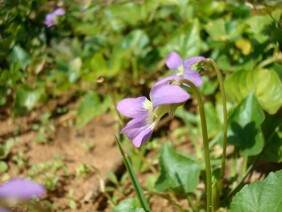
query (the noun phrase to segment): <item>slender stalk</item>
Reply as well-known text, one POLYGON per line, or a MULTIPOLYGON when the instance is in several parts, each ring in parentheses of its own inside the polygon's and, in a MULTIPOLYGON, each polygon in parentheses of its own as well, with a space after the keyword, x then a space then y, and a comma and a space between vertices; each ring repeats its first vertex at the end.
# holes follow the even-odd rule
POLYGON ((225 172, 226 160, 226 156, 227 136, 227 115, 226 98, 223 81, 222 75, 216 63, 211 59, 207 59, 206 61, 216 73, 218 80, 220 88, 221 96, 222 100, 223 112, 223 147, 221 168, 220 177, 217 183, 216 188, 215 197, 214 199, 215 203, 215 207, 218 208, 220 199, 220 195, 222 191, 223 185, 224 176, 225 172))
POLYGON ((223 133, 223 144, 222 161, 222 166, 220 178, 223 181, 225 171, 226 155, 227 137, 227 115, 226 98, 225 91, 224 87, 223 80, 221 73, 216 63, 211 59, 207 59, 207 63, 208 61, 212 66, 212 67, 215 71, 217 75, 220 88, 221 95, 223 108, 223 128, 224 126, 223 133))
POLYGON ((242 178, 245 174, 247 169, 248 160, 248 156, 244 156, 246 157, 243 157, 243 165, 241 175, 242 178))
POLYGON ((180 82, 189 85, 194 91, 198 101, 199 110, 200 114, 202 130, 203 140, 204 150, 204 154, 206 170, 206 188, 207 198, 206 202, 207 212, 209 212, 213 211, 212 192, 211 172, 210 157, 207 128, 205 112, 203 102, 200 94, 196 86, 189 80, 185 79, 181 79, 180 82))

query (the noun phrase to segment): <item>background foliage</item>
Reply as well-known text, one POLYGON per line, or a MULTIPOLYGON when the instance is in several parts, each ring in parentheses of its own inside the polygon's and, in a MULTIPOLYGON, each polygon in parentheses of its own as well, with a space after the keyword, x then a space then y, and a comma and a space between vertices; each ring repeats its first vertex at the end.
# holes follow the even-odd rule
MULTIPOLYGON (((282 162, 281 126, 282 81, 282 55, 281 51, 282 35, 282 5, 280 1, 255 1, 161 0, 135 1, 76 1, 66 0, 58 1, 36 0, 6 1, 0 2, 0 105, 3 118, 28 115, 33 111, 48 111, 51 119, 60 115, 74 112, 77 127, 82 128, 94 118, 110 110, 114 111, 115 103, 123 97, 146 95, 148 90, 157 79, 169 74, 164 65, 166 56, 172 51, 176 51, 184 58, 200 55, 214 59, 224 75, 226 92, 228 97, 229 125, 228 141, 241 156, 255 158, 259 155, 259 161, 282 162), (55 26, 48 28, 44 25, 44 19, 47 13, 52 12, 57 6, 66 9, 65 15, 57 18, 55 26), (63 106, 60 101, 72 101, 76 100, 80 103, 73 109, 63 106), (56 107, 50 107, 52 100, 57 103, 56 107)), ((156 190, 181 190, 185 193, 195 191, 198 183, 198 176, 202 165, 200 161, 201 155, 189 156, 179 153, 170 146, 165 144, 160 154, 161 175, 156 181, 156 190), (172 177, 176 172, 188 178, 186 183, 180 183, 172 177), (181 163, 191 165, 192 172, 182 173, 181 163), (179 166, 174 169, 166 165, 179 160, 179 166)), ((206 73, 203 85, 200 89, 205 98, 209 136, 212 144, 220 143, 222 122, 221 103, 217 81, 214 73, 206 73)), ((194 112, 181 110, 175 114, 191 127, 189 133, 196 144, 199 135, 198 117, 194 112)), ((12 143, 1 144, 0 158, 5 159, 12 143)), ((236 198, 231 208, 235 209, 242 195, 236 198)), ((218 157, 214 156, 214 171, 218 166, 218 157)), ((181 139, 182 130, 174 132, 181 139)), ((1 164, 1 169, 5 170, 5 165, 1 164)), ((132 199, 132 204, 138 204, 132 199)))

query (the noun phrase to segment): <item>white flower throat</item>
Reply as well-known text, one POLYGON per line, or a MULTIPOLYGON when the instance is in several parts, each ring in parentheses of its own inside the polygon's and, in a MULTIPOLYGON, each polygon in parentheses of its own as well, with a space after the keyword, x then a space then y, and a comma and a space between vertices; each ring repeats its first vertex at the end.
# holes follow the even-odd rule
POLYGON ((159 106, 154 109, 156 110, 153 110, 153 103, 150 101, 146 99, 144 103, 143 104, 143 108, 148 111, 148 113, 146 119, 146 124, 149 125, 149 126, 152 130, 160 120, 165 114, 169 112, 169 106, 165 105, 159 106))

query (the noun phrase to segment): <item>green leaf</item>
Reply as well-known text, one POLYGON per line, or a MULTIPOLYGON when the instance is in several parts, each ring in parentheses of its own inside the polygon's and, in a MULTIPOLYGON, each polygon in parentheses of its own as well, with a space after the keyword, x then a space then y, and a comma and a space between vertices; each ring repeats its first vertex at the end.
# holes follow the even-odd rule
POLYGON ((116 141, 118 145, 118 146, 123 158, 125 166, 126 166, 127 170, 129 173, 130 178, 133 185, 136 193, 138 197, 139 201, 142 206, 143 209, 147 212, 151 211, 150 210, 149 205, 144 194, 142 189, 137 179, 136 175, 130 162, 125 154, 121 144, 117 138, 116 136, 116 141))
POLYGON ((33 109, 42 96, 44 92, 45 91, 41 88, 39 88, 33 89, 28 86, 24 85, 19 87, 18 87, 15 98, 15 106, 16 112, 21 113, 25 112, 25 110, 27 110, 29 111, 33 109))
POLYGON ((260 43, 262 43, 268 40, 269 38, 269 34, 266 34, 264 31, 267 25, 271 24, 273 21, 269 15, 264 15, 266 16, 254 16, 250 17, 247 21, 247 24, 249 27, 247 32, 256 40, 260 43))
POLYGON ((89 68, 90 67, 94 70, 93 74, 94 74, 96 78, 100 76, 104 76, 111 77, 118 73, 118 72, 120 68, 120 60, 122 56, 123 55, 112 55, 112 57, 107 61, 101 53, 96 53, 90 60, 89 68))
POLYGON ((228 142, 235 145, 236 147, 240 149, 240 154, 245 156, 256 155, 260 153, 263 147, 264 143, 264 139, 263 134, 261 129, 261 125, 265 117, 263 112, 260 107, 254 95, 255 94, 251 94, 243 100, 235 109, 231 115, 228 121, 228 142))
POLYGON ((256 70, 252 71, 239 71, 233 74, 225 80, 225 88, 228 98, 234 101, 239 102, 249 94, 254 91, 256 97, 260 104, 262 108, 271 114, 275 114, 279 109, 282 105, 282 85, 280 80, 275 71, 271 70, 256 70))
POLYGON ((265 139, 265 149, 260 157, 260 161, 274 162, 278 163, 282 162, 282 119, 278 117, 274 116, 266 116, 266 118, 264 122, 263 123, 262 127, 265 139))
POLYGON ((0 159, 5 159, 8 155, 14 144, 14 139, 11 138, 9 139, 3 143, 0 143, 0 159))
POLYGON ((0 161, 0 174, 1 174, 7 171, 8 170, 8 166, 6 162, 2 161, 0 161))
POLYGON ((216 19, 218 20, 209 21, 205 28, 208 33, 213 40, 227 40, 228 37, 226 32, 225 25, 225 21, 222 19, 216 19))
POLYGON ((148 35, 142 30, 135 30, 131 32, 130 33, 130 34, 126 36, 121 44, 121 47, 126 50, 131 49, 135 56, 140 55, 144 50, 149 41, 148 35))
POLYGON ((106 99, 102 102, 99 97, 96 93, 90 93, 86 94, 81 104, 78 109, 77 122, 77 127, 80 128, 84 127, 87 124, 94 118, 99 115, 103 114, 109 107, 109 99, 106 99))
POLYGON ((200 168, 198 163, 190 158, 186 155, 180 153, 173 149, 173 148, 170 144, 166 143, 163 147, 160 157, 160 163, 161 173, 156 183, 156 189, 160 191, 164 191, 171 190, 177 191, 181 193, 187 193, 192 191, 196 189, 197 185, 198 185, 199 179, 200 168))
POLYGON ((185 58, 190 57, 197 55, 199 55, 201 51, 207 49, 207 47, 205 43, 201 40, 200 33, 200 24, 199 22, 196 18, 193 22, 188 24, 184 25, 174 32, 172 38, 169 40, 162 53, 163 57, 166 57, 169 53, 173 51, 177 51, 181 56, 185 58))
POLYGON ((124 200, 117 205, 112 211, 115 212, 145 212, 145 210, 141 208, 139 203, 138 199, 134 198, 130 199, 128 199, 124 200))
POLYGON ((10 64, 16 63, 20 63, 19 64, 22 69, 26 69, 25 68, 31 61, 30 55, 22 48, 19 46, 15 46, 12 51, 9 57, 9 60, 10 64))
POLYGON ((236 194, 231 204, 231 211, 238 212, 236 211, 245 212, 263 212, 267 211, 276 212, 282 211, 282 201, 281 197, 282 189, 282 170, 273 173, 272 171, 264 180, 254 182, 249 185, 244 186, 242 190, 236 194))

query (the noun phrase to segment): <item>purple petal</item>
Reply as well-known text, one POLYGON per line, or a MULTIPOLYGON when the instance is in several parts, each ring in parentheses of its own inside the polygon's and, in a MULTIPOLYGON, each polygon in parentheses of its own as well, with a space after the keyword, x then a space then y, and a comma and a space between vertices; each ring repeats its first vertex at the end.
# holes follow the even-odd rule
POLYGON ((183 66, 183 61, 181 57, 175 52, 171 52, 166 59, 166 64, 168 68, 172 70, 177 70, 179 67, 183 66))
POLYGON ((55 19, 57 16, 61 16, 65 14, 65 10, 63 8, 59 8, 53 11, 54 12, 48 13, 45 17, 45 19, 44 24, 49 28, 53 26, 54 24, 55 26, 55 19))
POLYGON ((16 178, 3 183, 0 187, 0 198, 13 198, 26 200, 27 199, 31 199, 34 197, 40 197, 44 196, 46 192, 44 187, 41 185, 33 181, 26 179, 20 178, 16 178))
POLYGON ((153 132, 153 129, 148 126, 139 133, 138 136, 135 137, 132 141, 135 147, 139 147, 148 140, 153 132))
POLYGON ((0 212, 12 212, 8 210, 3 208, 0 208, 0 212))
POLYGON ((182 79, 176 75, 171 75, 173 76, 166 77, 161 79, 155 83, 152 89, 157 86, 163 84, 168 84, 170 81, 182 79))
POLYGON ((53 14, 49 13, 51 14, 47 14, 45 18, 44 24, 49 28, 55 24, 54 22, 54 18, 55 18, 53 14))
POLYGON ((138 117, 141 115, 147 114, 147 110, 144 108, 144 104, 147 100, 148 101, 146 97, 142 96, 143 97, 131 98, 127 98, 120 101, 117 106, 117 110, 123 115, 127 117, 132 118, 138 117))
POLYGON ((147 124, 147 119, 146 115, 145 117, 140 117, 136 118, 128 122, 126 126, 122 129, 120 133, 125 133, 132 142, 133 142, 134 146, 139 147, 146 141, 148 140, 153 131, 153 121, 152 119, 152 123, 147 124))
POLYGON ((153 109, 160 105, 174 104, 178 103, 182 103, 188 100, 190 96, 188 93, 179 86, 177 85, 163 84, 165 85, 159 85, 155 87, 155 88, 151 90, 150 95, 151 99, 153 103, 153 109))
POLYGON ((54 10, 53 13, 55 16, 61 16, 65 14, 65 10, 62 8, 58 8, 54 10))
POLYGON ((187 71, 190 70, 191 72, 191 66, 196 63, 200 61, 205 59, 205 57, 199 56, 195 57, 189 58, 184 61, 184 68, 185 72, 187 69, 187 71))
MULTIPOLYGON (((183 76, 183 78, 187 79, 193 82, 197 87, 201 85, 202 83, 202 78, 199 73, 200 72, 194 71, 184 71, 183 76)), ((185 83, 184 85, 186 85, 185 83)))
POLYGON ((128 122, 126 126, 120 131, 121 134, 126 133, 127 133, 129 138, 131 139, 137 135, 133 134, 136 133, 136 129, 138 130, 142 128, 147 125, 146 122, 147 114, 144 114, 146 115, 135 118, 128 122))

